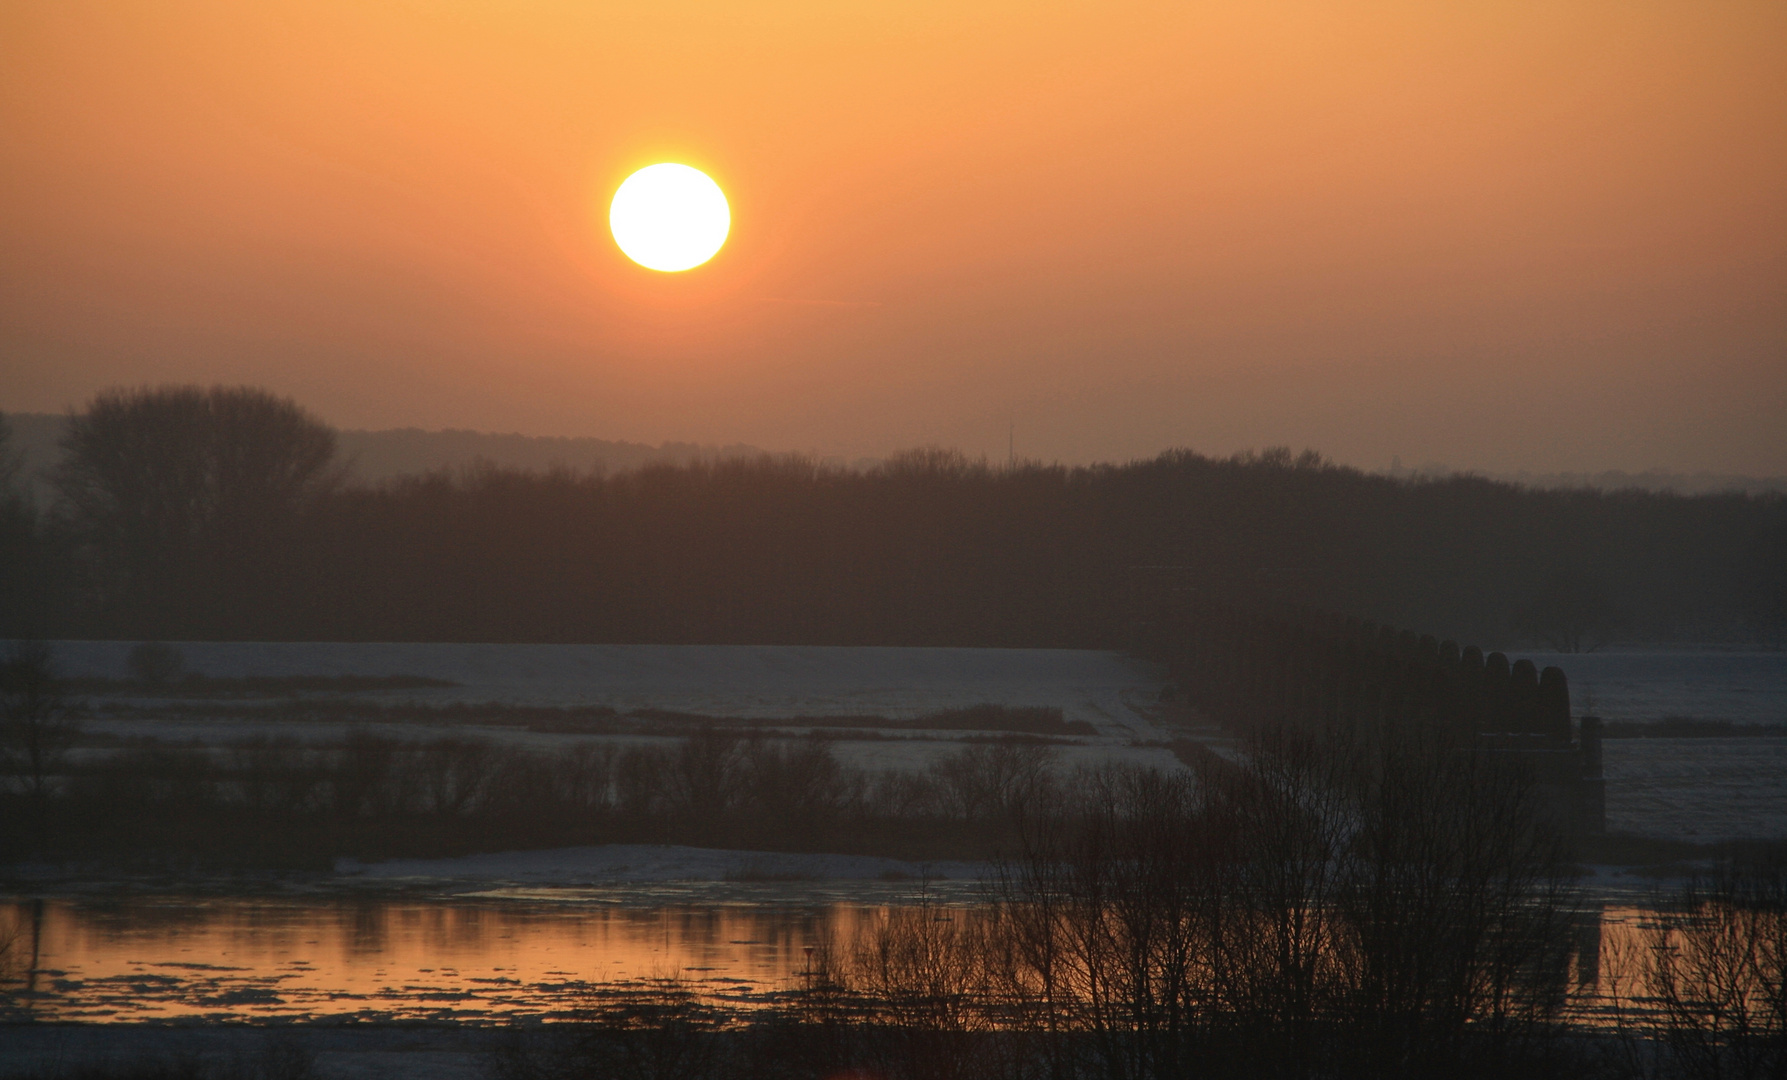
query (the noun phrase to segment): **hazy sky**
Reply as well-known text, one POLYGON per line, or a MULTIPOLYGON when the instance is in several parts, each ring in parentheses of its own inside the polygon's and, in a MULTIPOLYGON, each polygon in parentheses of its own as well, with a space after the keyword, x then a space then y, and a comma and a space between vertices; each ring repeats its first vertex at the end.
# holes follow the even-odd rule
POLYGON ((2 0, 0 26, 0 410, 59 411, 106 385, 177 381, 256 383, 288 393, 341 427, 448 426, 647 441, 678 439, 859 455, 933 442, 1003 457, 1011 423, 1020 455, 1069 460, 1124 458, 1179 444, 1214 453, 1286 442, 1369 467, 1437 461, 1492 470, 1631 468, 1787 473, 1787 5, 1778 0, 1345 2, 711 2, 707 0, 145 0, 2 0), (681 276, 630 264, 606 233, 607 198, 630 171, 666 159, 708 170, 732 199, 733 236, 713 263, 681 276))

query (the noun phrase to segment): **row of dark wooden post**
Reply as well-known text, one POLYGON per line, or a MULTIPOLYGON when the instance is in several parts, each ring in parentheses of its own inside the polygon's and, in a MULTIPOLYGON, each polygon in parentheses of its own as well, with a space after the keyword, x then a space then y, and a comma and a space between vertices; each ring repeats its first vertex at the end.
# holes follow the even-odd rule
POLYGON ((1285 607, 1271 608, 1193 597, 1183 598, 1149 622, 1140 650, 1166 663, 1195 706, 1225 723, 1249 726, 1268 723, 1319 724, 1385 720, 1445 724, 1465 734, 1505 736, 1530 745, 1567 746, 1572 735, 1568 681, 1559 667, 1538 670, 1529 659, 1512 662, 1500 651, 1484 655, 1480 649, 1334 614, 1285 607))

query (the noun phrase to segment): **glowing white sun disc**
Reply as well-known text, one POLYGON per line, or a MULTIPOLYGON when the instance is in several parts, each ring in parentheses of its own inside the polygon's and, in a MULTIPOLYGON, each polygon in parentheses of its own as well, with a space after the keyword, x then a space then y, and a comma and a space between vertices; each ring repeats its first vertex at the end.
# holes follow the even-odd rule
POLYGON ((620 185, 612 200, 609 221, 616 244, 632 260, 655 271, 674 272, 687 270, 709 261, 724 243, 730 230, 730 212, 726 198, 717 184, 703 172, 683 164, 659 163, 637 170, 620 185))

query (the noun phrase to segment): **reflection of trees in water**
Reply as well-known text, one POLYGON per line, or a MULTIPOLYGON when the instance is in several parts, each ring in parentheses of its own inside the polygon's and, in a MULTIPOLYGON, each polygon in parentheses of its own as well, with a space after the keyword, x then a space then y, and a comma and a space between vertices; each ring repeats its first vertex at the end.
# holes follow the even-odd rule
MULTIPOLYGON (((1143 1023, 1182 1052, 1238 1038, 1262 1024, 1292 1024, 1305 1046, 1319 1046, 1329 1021, 1354 1009, 1379 1014, 1377 1038, 1400 1038, 1449 1014, 1451 998, 1419 990, 1447 984, 1448 965, 1432 960, 1455 938, 1433 933, 1400 947, 1407 967, 1435 973, 1390 995, 1374 978, 1349 925, 1357 910, 1339 904, 1324 912, 1281 901, 1296 890, 1256 879, 1234 852, 1217 875, 1194 844, 1158 845, 1178 834, 1158 814, 1108 819, 1078 855, 988 904, 742 906, 683 903, 625 907, 548 904, 216 900, 44 906, 44 966, 75 969, 76 980, 119 969, 123 961, 201 960, 243 966, 226 979, 250 981, 290 971, 293 960, 315 959, 322 967, 281 984, 294 1011, 351 1012, 362 1006, 335 994, 388 967, 393 983, 471 993, 457 1008, 488 1016, 574 1010, 579 987, 676 974, 710 1005, 774 1014, 799 996, 809 1017, 878 1014, 955 1031, 1094 1030, 1121 1044, 1130 1023, 1143 1023), (476 981, 498 965, 523 981, 496 994, 476 981), (1029 891, 1040 880, 1060 887, 1053 894, 1029 891), (1095 883, 1107 899, 1102 908, 1088 899, 1095 883), (104 934, 83 923, 88 916, 104 918, 104 934), (146 923, 128 927, 134 909, 146 923)), ((1532 1005, 1524 1030, 1544 1032, 1553 1021, 1611 1027, 1623 1017, 1628 1032, 1662 1037, 1647 971, 1649 934, 1665 924, 1650 910, 1610 907, 1556 920, 1556 939, 1529 952, 1526 967, 1500 959, 1502 973, 1473 985, 1516 984, 1498 1006, 1475 990, 1477 1014, 1522 1031, 1510 1000, 1532 1005)), ((39 1012, 52 1016, 99 990, 40 985, 39 1012)), ((196 975, 154 990, 147 1001, 178 1014, 196 975)), ((26 943, 13 945, 15 998, 29 974, 26 943)), ((0 907, 0 925, 29 926, 28 904, 0 907)), ((399 997, 380 1006, 421 1015, 436 1006, 399 997)), ((1699 1022, 1690 1008, 1679 1013, 1683 1032, 1699 1022)), ((1282 850, 1283 836, 1253 850, 1282 850)), ((1684 1002, 1700 997, 1682 980, 1684 1002)))
POLYGON ((1609 1033, 1615 1074, 1650 1077, 1779 1077, 1787 1067, 1787 999, 1783 965, 1787 958, 1787 879, 1779 863, 1731 861, 1640 908, 1607 908, 1600 929, 1598 982, 1581 986, 1571 1014, 1578 1024, 1609 1033))
POLYGON ((382 952, 386 949, 389 904, 373 899, 366 899, 347 905, 343 913, 343 922, 346 932, 343 936, 346 951, 352 955, 365 956, 382 952))
MULTIPOLYGON (((611 909, 579 918, 616 923, 623 940, 651 947, 660 965, 711 969, 728 975, 761 978, 766 973, 784 973, 794 970, 805 957, 805 947, 817 941, 829 941, 848 931, 856 907, 847 904, 789 907, 776 905, 743 907, 735 905, 679 904, 611 909)), ((657 975, 662 971, 633 971, 634 976, 657 975)))
POLYGON ((188 898, 125 898, 103 900, 49 901, 45 915, 48 925, 57 933, 71 933, 112 945, 155 942, 180 936, 209 933, 221 916, 227 918, 235 913, 231 907, 207 900, 188 898))
POLYGON ((35 986, 41 937, 43 902, 41 899, 7 906, 11 909, 0 915, 0 1016, 6 1015, 21 1007, 27 1007, 35 986))
POLYGON ((1787 1071, 1787 860, 1744 866, 1728 864, 1687 884, 1673 902, 1644 929, 1643 984, 1654 1005, 1647 1027, 1677 1067, 1688 1076, 1781 1077, 1787 1071))
POLYGON ((436 950, 474 951, 482 948, 491 932, 499 933, 518 920, 513 916, 490 910, 481 905, 447 904, 405 905, 396 910, 397 921, 408 936, 418 936, 428 948, 436 950))

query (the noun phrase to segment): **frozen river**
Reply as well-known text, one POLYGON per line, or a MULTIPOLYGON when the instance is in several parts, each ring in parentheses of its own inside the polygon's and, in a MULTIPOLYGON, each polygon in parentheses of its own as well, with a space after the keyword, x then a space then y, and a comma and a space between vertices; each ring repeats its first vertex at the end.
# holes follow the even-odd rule
POLYGON ((1605 744, 1607 828, 1612 831, 1701 843, 1740 839, 1787 839, 1787 737, 1748 737, 1740 738, 1641 738, 1608 740, 1605 744))
POLYGON ((1653 650, 1562 654, 1528 654, 1540 668, 1553 663, 1568 673, 1575 713, 1628 723, 1686 720, 1780 727, 1779 736, 1611 739, 1605 745, 1608 829, 1612 831, 1696 842, 1787 837, 1787 653, 1716 650, 1653 650))
MULTIPOLYGON (((838 882, 809 895, 783 884, 777 899, 716 884, 700 898, 683 886, 623 890, 494 888, 473 896, 397 896, 381 893, 262 897, 176 895, 0 901, 0 929, 13 929, 19 950, 3 989, 35 1020, 52 1022, 311 1021, 492 1023, 571 1016, 618 987, 669 980, 719 1006, 747 1010, 775 1003, 804 985, 822 948, 843 956, 895 905, 917 902, 914 886, 838 882)), ((1646 907, 1628 904, 1588 905, 1570 927, 1571 1014, 1595 1024, 1615 1005, 1630 1013, 1635 1002, 1611 995, 1630 994, 1638 928, 1651 917, 1646 907)), ((939 919, 973 918, 979 909, 971 891, 928 898, 939 919)))
POLYGON ((176 896, 97 900, 66 898, 0 905, 0 920, 18 928, 22 964, 11 980, 32 1016, 44 1021, 122 1022, 215 1018, 233 1021, 321 1019, 482 1021, 563 1014, 590 1004, 592 991, 606 984, 671 977, 691 988, 746 1008, 791 988, 808 962, 805 946, 847 934, 878 909, 859 902, 778 903, 617 901, 600 893, 561 889, 556 897, 490 895, 474 899, 394 899, 384 896, 268 899, 176 896))

